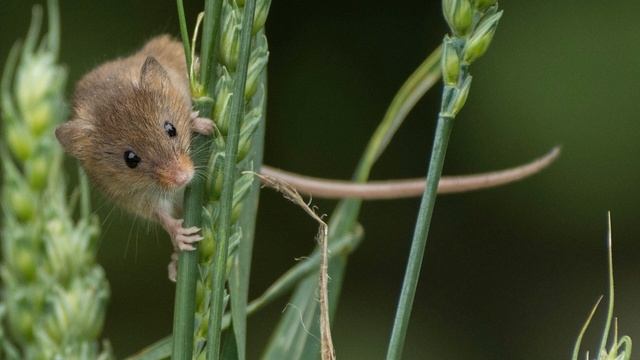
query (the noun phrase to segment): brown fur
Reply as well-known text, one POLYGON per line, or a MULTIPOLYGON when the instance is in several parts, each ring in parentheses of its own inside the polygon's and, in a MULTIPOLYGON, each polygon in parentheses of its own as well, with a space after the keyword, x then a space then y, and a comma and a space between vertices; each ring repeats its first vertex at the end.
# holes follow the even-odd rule
POLYGON ((194 169, 188 155, 191 130, 191 105, 182 45, 168 36, 164 35, 152 39, 138 52, 130 56, 105 63, 83 77, 77 85, 74 97, 72 119, 55 130, 58 139, 68 153, 79 159, 93 182, 108 197, 118 205, 144 218, 153 218, 156 211, 162 208, 169 211, 178 187, 171 180, 171 176, 179 169, 194 169), (128 168, 124 160, 124 153, 128 150, 135 152, 142 159, 135 169, 128 168), (170 138, 163 129, 165 121, 171 122, 177 130, 177 136, 170 138))

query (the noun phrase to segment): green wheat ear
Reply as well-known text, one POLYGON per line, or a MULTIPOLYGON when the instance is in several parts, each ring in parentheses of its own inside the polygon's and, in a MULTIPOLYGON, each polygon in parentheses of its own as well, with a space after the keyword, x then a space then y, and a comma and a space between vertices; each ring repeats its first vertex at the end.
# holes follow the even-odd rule
MULTIPOLYGON (((217 358, 220 353, 222 338, 222 318, 229 303, 233 333, 227 336, 240 360, 245 359, 247 303, 250 264, 259 184, 250 173, 242 175, 244 171, 259 169, 262 161, 262 142, 266 101, 266 69, 268 50, 264 27, 271 0, 206 0, 203 16, 199 73, 190 72, 193 102, 201 116, 210 117, 215 123, 215 135, 211 141, 201 136, 194 137, 194 155, 201 155, 193 161, 206 169, 206 179, 195 179, 185 191, 185 225, 202 226, 204 238, 197 251, 180 254, 177 283, 172 352, 174 358, 217 358)), ((191 50, 195 45, 190 43, 181 0, 177 0, 181 33, 188 64, 194 61, 191 50)))
POLYGON ((470 66, 486 52, 492 40, 502 14, 498 9, 496 1, 443 0, 442 5, 444 17, 452 33, 444 36, 441 63, 441 71, 444 84, 441 104, 430 161, 428 165, 426 186, 423 194, 417 219, 406 269, 386 356, 386 360, 397 360, 401 358, 425 250, 439 182, 450 137, 455 119, 467 100, 472 80, 469 70, 470 66))
MULTIPOLYGON (((608 311, 604 329, 597 355, 594 359, 599 360, 628 360, 631 358, 632 346, 632 341, 630 337, 626 335, 618 338, 618 331, 617 318, 613 318, 614 300, 614 279, 613 275, 612 242, 611 219, 610 213, 608 213, 608 227, 607 240, 608 262, 609 291, 608 294, 608 311), (607 351, 608 336, 610 331, 612 321, 613 319, 613 338, 609 350, 607 351)), ((579 353, 582 339, 603 297, 604 296, 600 296, 583 325, 576 340, 573 351, 572 360, 578 360, 579 353)), ((589 359, 589 352, 587 351, 586 356, 587 360, 589 359)))
POLYGON ((35 5, 29 31, 23 45, 16 44, 9 55, 2 77, 2 118, 3 136, 0 140, 0 158, 3 170, 2 197, 2 241, 3 259, 1 270, 3 285, 3 303, 0 311, 8 330, 0 335, 0 358, 13 359, 108 359, 112 357, 109 346, 101 350, 98 341, 104 318, 109 289, 103 269, 96 263, 95 257, 100 229, 97 219, 90 213, 88 185, 85 176, 80 172, 80 186, 69 199, 62 167, 63 153, 54 136, 54 129, 66 117, 66 110, 63 102, 67 71, 57 62, 59 47, 59 18, 57 1, 50 0, 48 4, 49 24, 48 33, 41 38, 42 8, 35 5), (76 221, 74 213, 80 214, 76 221))

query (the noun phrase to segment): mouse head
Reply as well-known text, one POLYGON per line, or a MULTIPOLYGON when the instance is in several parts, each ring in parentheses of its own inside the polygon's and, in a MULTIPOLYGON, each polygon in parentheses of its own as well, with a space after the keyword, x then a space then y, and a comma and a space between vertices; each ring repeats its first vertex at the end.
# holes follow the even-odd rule
POLYGON ((194 174, 194 167, 189 155, 191 128, 191 107, 172 85, 169 74, 155 58, 148 56, 139 71, 139 81, 118 81, 114 84, 112 79, 108 79, 90 94, 76 94, 74 109, 74 119, 56 128, 56 136, 67 152, 80 160, 92 179, 108 194, 117 196, 152 190, 159 194, 173 191, 189 183, 194 174))

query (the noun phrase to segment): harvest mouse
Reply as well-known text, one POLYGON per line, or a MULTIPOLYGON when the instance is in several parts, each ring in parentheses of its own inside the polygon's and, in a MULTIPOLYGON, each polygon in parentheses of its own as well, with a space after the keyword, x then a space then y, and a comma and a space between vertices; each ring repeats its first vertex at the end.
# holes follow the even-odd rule
MULTIPOLYGON (((94 184, 114 203, 136 215, 160 224, 169 234, 175 250, 194 250, 194 243, 203 239, 197 227, 184 228, 175 211, 181 189, 190 182, 196 172, 189 155, 191 132, 211 134, 214 126, 212 121, 193 112, 182 44, 165 34, 149 40, 141 50, 129 56, 104 63, 84 76, 77 84, 73 100, 72 119, 56 128, 56 135, 66 152, 79 160, 94 184)), ((417 179, 360 184, 307 177, 264 166, 261 170, 262 174, 282 179, 302 192, 323 197, 355 197, 372 199, 417 196, 423 192, 425 178, 417 179)), ((439 192, 452 192, 467 191, 499 185, 521 179, 538 171, 553 161, 559 152, 555 148, 551 153, 527 165, 499 172, 468 176, 441 178, 439 192)))
POLYGON ((56 128, 56 136, 67 152, 79 160, 94 184, 113 202, 134 214, 159 223, 169 233, 175 249, 194 250, 194 243, 202 239, 197 227, 184 228, 181 220, 173 216, 177 192, 192 180, 195 172, 189 153, 192 130, 209 135, 214 127, 211 120, 199 117, 192 112, 191 100, 182 45, 168 36, 160 36, 151 40, 138 52, 129 57, 117 59, 101 65, 83 77, 78 83, 74 94, 72 119, 56 128))

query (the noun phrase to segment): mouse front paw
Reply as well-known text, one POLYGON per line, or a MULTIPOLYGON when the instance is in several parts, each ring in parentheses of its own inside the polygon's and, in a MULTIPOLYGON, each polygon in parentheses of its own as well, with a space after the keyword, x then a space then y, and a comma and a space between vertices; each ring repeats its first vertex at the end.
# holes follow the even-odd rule
POLYGON ((184 228, 182 225, 184 220, 180 219, 175 221, 175 225, 172 229, 172 232, 170 233, 174 246, 182 251, 190 251, 195 250, 195 244, 204 238, 199 234, 200 228, 193 226, 194 227, 184 228))
POLYGON ((192 123, 192 131, 198 133, 205 135, 211 135, 215 127, 214 123, 211 119, 203 117, 199 117, 199 113, 196 111, 191 113, 192 123))
POLYGON ((190 251, 195 250, 195 244, 204 238, 199 234, 200 228, 194 226, 187 228, 183 228, 183 219, 175 219, 165 212, 158 212, 158 218, 162 226, 170 236, 174 249, 178 249, 182 251, 190 251))

